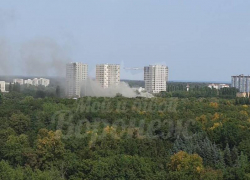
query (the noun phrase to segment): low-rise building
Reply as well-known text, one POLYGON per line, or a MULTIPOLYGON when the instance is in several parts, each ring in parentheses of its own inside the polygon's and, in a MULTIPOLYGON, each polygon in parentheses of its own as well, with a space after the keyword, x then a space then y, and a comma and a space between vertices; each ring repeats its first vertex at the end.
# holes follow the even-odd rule
POLYGON ((229 88, 229 85, 227 84, 209 84, 208 87, 212 89, 212 88, 217 89, 225 88, 229 88))
POLYGON ((6 92, 5 87, 6 84, 5 81, 0 81, 0 88, 1 92, 6 92))
POLYGON ((31 85, 33 84, 33 81, 30 79, 26 79, 28 80, 24 80, 24 84, 31 85))
POLYGON ((47 87, 50 83, 50 80, 49 79, 41 78, 37 79, 39 78, 35 78, 32 80, 30 79, 24 80, 24 84, 37 86, 40 85, 47 87))
POLYGON ((39 79, 38 80, 38 85, 41 85, 46 87, 50 84, 50 80, 49 79, 41 78, 39 79))
POLYGON ((24 84, 24 80, 22 79, 13 79, 13 83, 20 83, 18 84, 23 85, 24 84))

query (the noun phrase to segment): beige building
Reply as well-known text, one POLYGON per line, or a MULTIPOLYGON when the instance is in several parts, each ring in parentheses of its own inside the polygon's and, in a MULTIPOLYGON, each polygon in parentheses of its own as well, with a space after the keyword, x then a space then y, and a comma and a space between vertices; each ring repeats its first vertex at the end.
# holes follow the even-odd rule
POLYGON ((88 76, 88 66, 89 65, 78 62, 73 62, 66 65, 66 95, 69 97, 80 97, 81 95, 81 87, 88 76))
POLYGON ((144 75, 145 87, 146 91, 153 93, 158 93, 162 91, 166 91, 166 86, 168 79, 168 67, 163 65, 150 65, 145 67, 144 68, 144 75))
POLYGON ((114 64, 98 64, 100 65, 96 65, 96 80, 103 88, 107 88, 113 86, 115 86, 119 85, 120 81, 120 65, 114 64))
POLYGON ((245 93, 238 92, 236 95, 236 97, 242 97, 247 98, 245 97, 249 98, 250 97, 250 93, 248 92, 249 93, 243 92, 245 93))

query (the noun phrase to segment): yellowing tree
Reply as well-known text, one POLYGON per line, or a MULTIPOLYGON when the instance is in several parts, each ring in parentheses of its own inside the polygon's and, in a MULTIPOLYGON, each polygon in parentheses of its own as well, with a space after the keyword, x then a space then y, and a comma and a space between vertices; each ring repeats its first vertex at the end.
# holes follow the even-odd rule
POLYGON ((36 146, 36 151, 38 156, 38 160, 40 167, 45 168, 49 167, 51 166, 53 162, 58 162, 63 159, 64 153, 65 152, 64 145, 61 140, 62 133, 58 130, 54 132, 53 131, 49 131, 46 129, 41 129, 38 134, 38 138, 36 146))
POLYGON ((195 154, 191 154, 191 155, 183 151, 180 151, 172 156, 171 159, 171 160, 168 166, 170 170, 171 171, 175 171, 184 172, 197 178, 200 177, 201 174, 204 168, 203 165, 203 161, 201 157, 199 155, 195 154))
POLYGON ((212 107, 216 109, 219 107, 218 103, 216 102, 211 102, 210 105, 210 107, 212 107))

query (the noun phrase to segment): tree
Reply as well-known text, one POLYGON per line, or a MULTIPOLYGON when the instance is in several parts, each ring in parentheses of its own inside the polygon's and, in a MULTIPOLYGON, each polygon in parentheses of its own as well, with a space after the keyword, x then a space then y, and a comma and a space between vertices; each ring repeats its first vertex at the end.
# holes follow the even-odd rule
POLYGON ((64 146, 61 139, 62 135, 61 131, 58 130, 54 132, 53 131, 49 131, 46 129, 41 129, 40 131, 39 129, 38 137, 36 145, 36 152, 38 156, 38 161, 39 165, 42 169, 51 167, 52 166, 53 166, 55 162, 58 166, 58 162, 60 164, 63 159, 65 151, 64 146))
POLYGON ((57 86, 56 89, 56 95, 57 97, 61 97, 61 93, 60 86, 57 86))
POLYGON ((39 98, 45 98, 46 94, 43 90, 39 90, 37 91, 36 92, 36 97, 39 98))
POLYGON ((29 128, 30 122, 30 118, 22 113, 15 113, 10 117, 9 122, 10 127, 14 129, 16 133, 21 134, 27 132, 27 131, 29 128))
POLYGON ((228 166, 232 166, 232 162, 230 149, 228 144, 227 144, 225 149, 224 152, 224 160, 226 165, 228 166))
POLYGON ((9 92, 12 92, 13 91, 13 87, 11 82, 9 85, 9 92))
POLYGON ((199 179, 204 168, 202 159, 199 155, 195 154, 191 154, 191 155, 183 151, 181 151, 171 156, 170 162, 168 166, 170 171, 179 172, 184 172, 189 175, 192 175, 194 179, 199 179))
POLYGON ((21 134, 23 135, 18 136, 12 135, 9 136, 7 141, 4 147, 4 157, 8 159, 8 160, 11 164, 16 166, 19 165, 24 165, 24 161, 25 161, 23 154, 28 150, 29 146, 29 144, 27 135, 21 134))
POLYGON ((231 156, 232 164, 233 166, 237 166, 239 158, 238 148, 237 150, 236 146, 235 145, 231 152, 231 156))

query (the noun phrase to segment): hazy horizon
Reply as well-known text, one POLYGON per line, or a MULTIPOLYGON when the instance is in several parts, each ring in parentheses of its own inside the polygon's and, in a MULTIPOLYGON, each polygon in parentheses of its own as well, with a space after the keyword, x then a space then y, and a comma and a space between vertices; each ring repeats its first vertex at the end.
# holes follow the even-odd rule
POLYGON ((143 71, 131 71, 122 69, 126 67, 142 67, 152 64, 163 64, 169 67, 169 81, 230 82, 231 76, 241 74, 250 75, 248 64, 250 55, 249 47, 250 41, 250 15, 249 8, 250 2, 246 0, 234 1, 223 0, 202 2, 197 0, 185 1, 157 1, 147 0, 141 1, 125 0, 117 1, 113 0, 99 1, 75 1, 57 0, 53 1, 43 0, 34 1, 28 0, 20 1, 8 0, 1 0, 0 5, 0 75, 29 76, 65 76, 65 63, 70 62, 81 62, 89 64, 89 77, 95 77, 95 64, 112 63, 121 64, 121 79, 143 80, 143 71))

